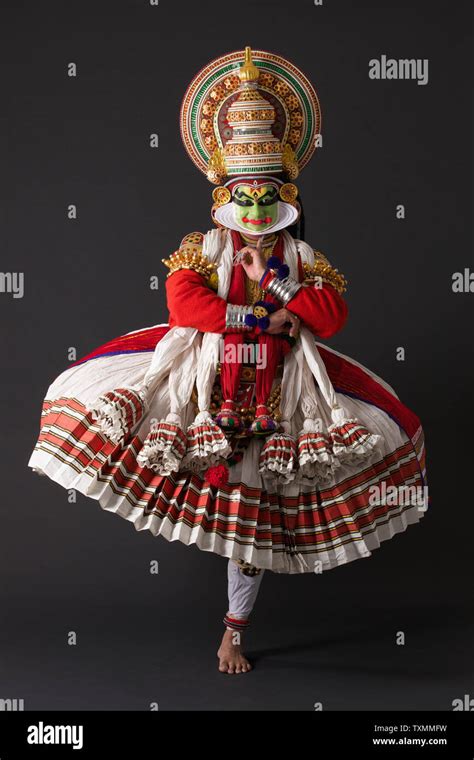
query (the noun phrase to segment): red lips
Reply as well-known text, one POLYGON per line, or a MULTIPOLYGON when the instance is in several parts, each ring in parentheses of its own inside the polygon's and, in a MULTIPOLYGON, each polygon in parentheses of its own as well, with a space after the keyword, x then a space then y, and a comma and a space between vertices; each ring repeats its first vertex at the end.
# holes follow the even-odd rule
POLYGON ((258 225, 265 223, 269 224, 272 220, 272 218, 270 217, 266 217, 263 219, 250 219, 246 217, 243 217, 242 220, 245 223, 249 223, 253 224, 258 225))

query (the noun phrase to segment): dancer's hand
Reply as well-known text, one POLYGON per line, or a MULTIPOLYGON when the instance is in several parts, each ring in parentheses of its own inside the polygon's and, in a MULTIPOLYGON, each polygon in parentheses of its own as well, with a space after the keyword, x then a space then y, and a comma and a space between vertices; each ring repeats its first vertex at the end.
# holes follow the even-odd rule
POLYGON ((255 247, 249 245, 242 248, 239 253, 241 254, 241 263, 248 278, 253 281, 259 282, 265 272, 266 264, 262 251, 263 241, 263 234, 258 240, 255 247))
POLYGON ((298 335, 300 327, 300 321, 298 317, 285 308, 282 308, 272 313, 269 317, 270 323, 269 327, 264 331, 268 333, 275 334, 288 333, 292 337, 296 338, 298 335))

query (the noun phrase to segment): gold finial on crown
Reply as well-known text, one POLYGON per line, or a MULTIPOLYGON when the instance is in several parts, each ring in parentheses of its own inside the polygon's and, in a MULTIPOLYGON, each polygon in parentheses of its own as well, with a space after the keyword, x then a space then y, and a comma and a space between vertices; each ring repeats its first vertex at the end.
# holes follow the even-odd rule
POLYGON ((244 62, 240 68, 238 73, 241 81, 254 81, 258 80, 259 74, 259 70, 252 61, 251 48, 250 46, 245 46, 245 57, 244 62))

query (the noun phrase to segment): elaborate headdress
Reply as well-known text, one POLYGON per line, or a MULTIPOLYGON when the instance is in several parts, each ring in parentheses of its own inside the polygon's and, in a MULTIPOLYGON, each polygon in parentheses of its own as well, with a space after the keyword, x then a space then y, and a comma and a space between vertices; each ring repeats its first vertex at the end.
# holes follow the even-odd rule
POLYGON ((292 182, 313 155, 320 130, 321 119, 319 102, 315 90, 304 74, 287 60, 275 54, 246 47, 244 51, 237 51, 214 59, 196 75, 187 89, 181 106, 180 121, 181 134, 186 150, 194 163, 216 187, 213 192, 214 205, 213 210, 218 223, 230 226, 230 208, 224 208, 231 201, 233 188, 243 183, 256 187, 273 182, 278 189, 280 201, 279 228, 292 224, 298 215, 297 188, 292 182))

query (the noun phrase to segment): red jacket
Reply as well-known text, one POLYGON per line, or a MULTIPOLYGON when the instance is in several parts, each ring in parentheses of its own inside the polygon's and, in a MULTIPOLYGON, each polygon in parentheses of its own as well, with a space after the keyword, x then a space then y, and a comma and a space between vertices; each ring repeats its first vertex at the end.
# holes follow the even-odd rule
MULTIPOLYGON (((173 273, 166 281, 167 303, 170 315, 169 326, 193 327, 203 332, 225 333, 227 301, 219 296, 211 289, 202 275, 191 269, 183 269, 173 273)), ((293 298, 287 303, 286 308, 293 313, 318 337, 329 338, 342 328, 347 318, 348 308, 343 298, 330 284, 324 283, 320 289, 310 286, 300 288, 293 298)), ((303 278, 303 271, 300 265, 300 282, 303 278)))

